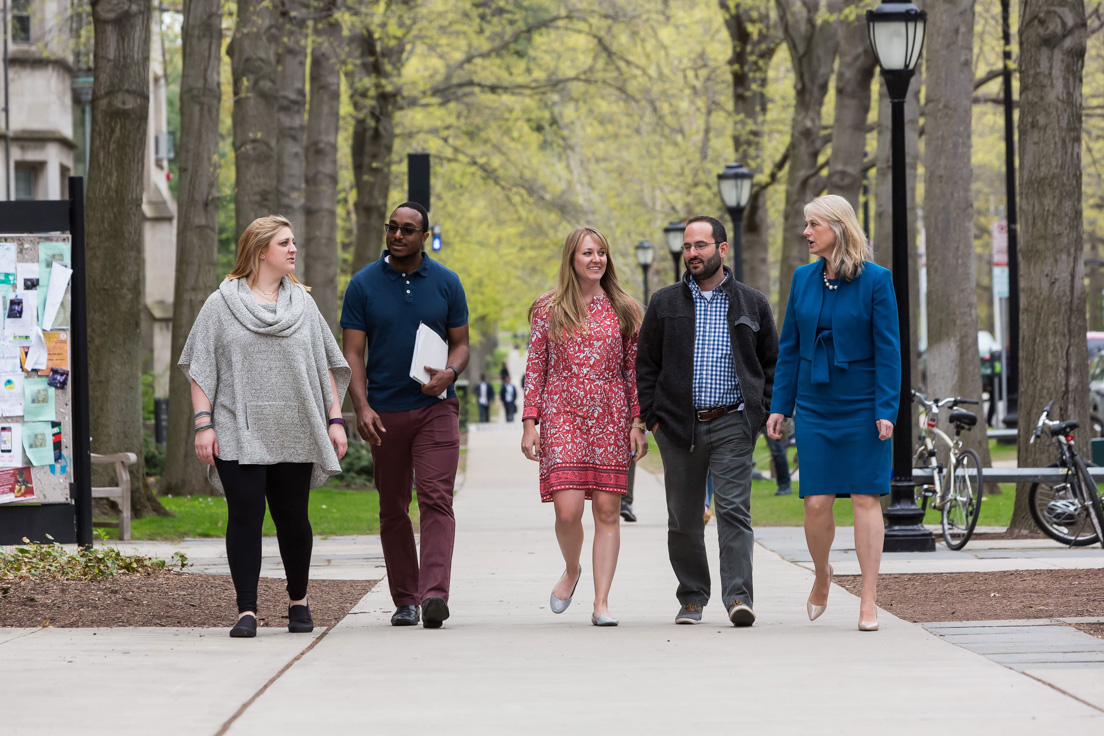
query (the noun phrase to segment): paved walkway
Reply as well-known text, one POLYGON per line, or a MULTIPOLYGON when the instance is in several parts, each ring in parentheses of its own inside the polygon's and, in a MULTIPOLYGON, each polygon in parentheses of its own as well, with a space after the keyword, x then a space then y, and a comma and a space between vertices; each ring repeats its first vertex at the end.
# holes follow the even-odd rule
MULTIPOLYGON (((638 524, 622 526, 622 554, 610 603, 622 626, 603 630, 589 625, 591 575, 586 571, 573 606, 560 617, 547 611, 548 592, 562 570, 549 507, 538 502, 535 467, 517 451, 520 431, 515 429, 471 433, 466 484, 457 502, 458 532, 450 619, 443 630, 395 629, 386 624, 392 608, 385 582, 369 593, 343 622, 311 639, 267 629, 254 641, 229 640, 224 629, 0 630, 0 668, 7 682, 0 731, 5 734, 77 733, 148 734, 394 733, 417 730, 451 734, 636 733, 930 733, 934 728, 953 733, 1037 734, 1047 723, 1100 728, 1104 723, 1104 689, 1066 669, 1067 687, 1048 684, 951 642, 953 632, 935 632, 881 613, 882 632, 857 632, 858 599, 833 586, 828 611, 815 624, 807 621, 804 603, 813 577, 808 570, 763 546, 756 547, 756 626, 746 630, 729 626, 719 602, 707 607, 701 627, 674 626, 675 581, 666 558, 663 491, 657 478, 638 475, 638 524)), ((378 570, 378 539, 318 540, 318 570, 365 578, 378 570)), ((194 544, 188 554, 212 571, 219 567, 217 545, 194 544)), ((764 530, 763 540, 792 554, 793 531, 764 530)), ((715 525, 707 536, 716 573, 715 525)))

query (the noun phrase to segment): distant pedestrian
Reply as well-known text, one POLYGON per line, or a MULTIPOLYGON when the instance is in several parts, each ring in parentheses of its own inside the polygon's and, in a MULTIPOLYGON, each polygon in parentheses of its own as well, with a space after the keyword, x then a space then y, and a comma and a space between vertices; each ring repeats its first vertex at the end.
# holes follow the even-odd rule
POLYGON ((464 290, 456 274, 429 258, 423 247, 429 235, 428 214, 422 205, 408 201, 396 207, 385 227, 388 247, 378 261, 371 263, 353 277, 345 294, 341 321, 344 351, 354 374, 349 388, 360 435, 371 443, 375 482, 379 493, 381 538, 391 596, 396 607, 390 623, 395 626, 413 626, 419 622, 419 603, 424 628, 439 628, 451 613, 448 608, 455 529, 453 498, 459 453, 458 403, 453 385, 469 361, 468 312, 464 290), (424 367, 431 379, 423 386, 409 376, 418 325, 425 324, 448 343, 446 368, 424 367), (415 476, 419 511, 420 558, 409 513, 415 476))
POLYGON ((507 424, 508 423, 513 423, 516 412, 517 388, 512 384, 510 376, 506 375, 500 391, 500 398, 503 404, 507 424))
POLYGON ((783 417, 796 415, 796 439, 801 462, 800 496, 804 499, 804 527, 817 578, 806 605, 810 621, 818 618, 826 608, 832 575, 829 554, 835 531, 832 507, 836 496, 850 496, 853 505, 856 554, 863 575, 858 628, 863 631, 877 631, 876 587, 884 536, 882 512, 878 496, 890 493, 893 423, 897 419, 901 387, 901 371, 897 306, 890 271, 871 262, 872 251, 849 202, 838 195, 826 195, 806 204, 804 237, 817 261, 795 269, 782 332, 775 390, 767 426, 769 436, 780 440, 783 417))
POLYGON ((340 471, 339 459, 346 453, 347 440, 341 408, 351 372, 327 323, 295 273, 296 246, 290 222, 281 216, 254 219, 240 237, 234 269, 201 308, 178 362, 189 379, 195 419, 195 453, 200 460, 209 465, 208 478, 225 495, 227 505, 226 550, 240 615, 229 635, 238 639, 257 635, 257 593, 261 564, 262 526, 267 504, 276 528, 279 551, 287 579, 289 631, 305 633, 314 630, 307 594, 313 539, 308 513, 309 491, 340 471))
POLYGON ((479 383, 477 384, 476 393, 479 412, 479 423, 487 423, 489 420, 489 410, 494 394, 493 387, 487 380, 485 374, 481 374, 479 383))
POLYGON ((581 575, 580 555, 584 539, 582 520, 585 499, 591 500, 595 527, 593 547, 594 602, 591 620, 595 626, 616 626, 619 620, 609 615, 608 598, 619 553, 619 513, 629 462, 643 458, 648 450, 643 425, 639 421, 634 364, 641 310, 619 283, 606 237, 592 227, 577 227, 565 239, 557 287, 536 300, 530 310, 531 333, 527 369, 522 450, 527 459, 540 462, 540 493, 542 501, 555 504, 555 531, 566 569, 549 596, 552 613, 562 613, 570 604, 581 575))
POLYGON ((722 593, 729 620, 737 627, 754 624, 752 559, 754 543, 750 511, 754 443, 768 413, 777 351, 777 337, 769 302, 763 294, 736 280, 723 265, 729 249, 724 225, 712 217, 700 216, 689 219, 684 232, 683 257, 687 272, 681 282, 655 292, 641 326, 637 373, 641 413, 655 437, 662 456, 668 513, 668 547, 670 560, 679 583, 676 592, 681 607, 674 620, 680 624, 699 624, 712 591, 704 538, 704 502, 708 475, 712 474, 720 550, 722 593))

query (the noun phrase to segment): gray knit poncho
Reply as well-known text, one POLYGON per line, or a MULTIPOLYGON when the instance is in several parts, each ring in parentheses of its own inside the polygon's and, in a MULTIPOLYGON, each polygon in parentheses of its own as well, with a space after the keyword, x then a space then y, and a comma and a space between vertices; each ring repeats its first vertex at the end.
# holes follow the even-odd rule
MULTIPOLYGON (((193 326, 178 363, 187 376, 198 384, 210 401, 220 458, 245 464, 314 463, 310 488, 321 486, 328 477, 342 471, 328 434, 328 412, 333 400, 328 372, 333 371, 339 402, 343 400, 352 374, 330 329, 306 290, 285 277, 280 283, 277 303, 257 303, 245 279, 227 280, 206 301, 193 326)), ((212 484, 222 492, 223 488, 214 467, 207 473, 212 484)))

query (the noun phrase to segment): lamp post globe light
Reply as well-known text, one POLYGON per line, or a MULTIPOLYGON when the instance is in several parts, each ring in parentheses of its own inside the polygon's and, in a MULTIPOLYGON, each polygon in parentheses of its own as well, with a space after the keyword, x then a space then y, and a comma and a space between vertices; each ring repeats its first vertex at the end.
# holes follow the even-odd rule
POLYGON ((680 278, 680 264, 683 246, 683 238, 686 227, 684 223, 680 221, 672 221, 664 229, 665 238, 674 263, 675 279, 676 283, 680 278))
POLYGON ((912 470, 911 352, 909 302, 909 267, 905 165, 905 99, 923 44, 927 14, 909 2, 886 2, 866 13, 870 43, 878 61, 891 103, 891 150, 893 283, 898 309, 901 356, 901 387, 899 411, 893 434, 893 477, 891 483, 891 503, 884 513, 886 520, 884 551, 891 552, 935 551, 935 537, 921 525, 924 513, 915 503, 912 470))
POLYGON ((649 299, 649 271, 654 259, 655 252, 653 244, 646 240, 641 240, 635 247, 635 253, 638 264, 641 267, 643 276, 643 301, 646 309, 649 299))
POLYGON ((731 241, 733 253, 733 273, 736 280, 743 282, 742 243, 742 218, 750 197, 753 174, 745 167, 737 163, 730 163, 717 176, 720 195, 733 223, 733 235, 731 241))

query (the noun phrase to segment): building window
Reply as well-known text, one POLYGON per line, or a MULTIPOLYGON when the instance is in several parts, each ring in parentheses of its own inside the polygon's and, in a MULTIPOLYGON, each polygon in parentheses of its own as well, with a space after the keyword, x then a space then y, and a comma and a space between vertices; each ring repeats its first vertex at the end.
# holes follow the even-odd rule
POLYGON ((36 195, 36 174, 35 167, 31 166, 16 164, 15 169, 15 200, 34 200, 36 195))
POLYGON ((31 43, 31 11, 32 4, 31 0, 12 0, 12 15, 11 36, 13 43, 27 44, 31 43))

